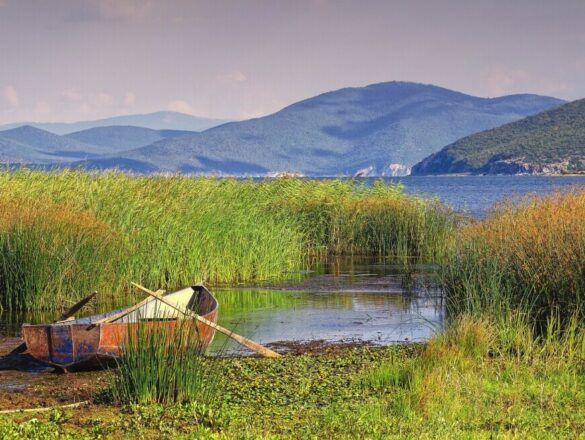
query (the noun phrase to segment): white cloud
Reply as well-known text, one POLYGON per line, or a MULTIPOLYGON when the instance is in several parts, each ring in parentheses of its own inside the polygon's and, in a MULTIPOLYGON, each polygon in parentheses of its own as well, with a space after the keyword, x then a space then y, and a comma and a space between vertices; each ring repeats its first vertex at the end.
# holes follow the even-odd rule
POLYGON ((131 107, 135 105, 136 101, 136 95, 132 92, 126 92, 126 93, 123 100, 123 104, 128 107, 131 107))
POLYGON ((45 101, 37 101, 35 105, 34 112, 34 119, 37 120, 47 120, 45 119, 51 116, 51 106, 45 101))
POLYGON ((115 104, 115 100, 113 96, 109 94, 101 92, 93 95, 90 98, 90 103, 95 106, 100 107, 109 107, 114 105, 115 104))
POLYGON ((93 111, 91 106, 89 104, 85 103, 83 103, 79 108, 78 112, 84 115, 91 115, 93 111))
POLYGON ((128 19, 132 20, 144 18, 151 10, 153 3, 152 1, 144 0, 97 0, 99 4, 99 12, 103 18, 116 20, 123 19, 128 19))
POLYGON ((180 100, 173 100, 168 103, 167 107, 169 111, 171 111, 189 114, 193 115, 194 114, 194 110, 190 104, 189 105, 186 101, 180 100))
POLYGON ((146 17, 151 13, 154 2, 154 0, 82 0, 77 3, 68 19, 70 21, 90 21, 94 20, 117 21, 127 21, 140 20, 146 17))
POLYGON ((279 100, 271 100, 270 102, 263 106, 250 109, 244 111, 239 114, 239 119, 249 119, 261 117, 271 114, 283 108, 286 104, 279 100))
POLYGON ((2 95, 6 102, 12 107, 18 107, 20 103, 19 95, 18 94, 16 90, 13 85, 7 85, 2 91, 2 95))
POLYGON ((64 101, 71 102, 78 102, 83 100, 84 98, 83 94, 77 89, 75 88, 70 88, 61 92, 61 97, 64 101))
POLYGON ((562 93, 568 91, 569 87, 566 83, 532 74, 524 70, 516 69, 511 69, 501 66, 488 69, 483 76, 484 88, 489 96, 498 96, 517 93, 530 93, 553 94, 562 93))
POLYGON ((496 68, 490 69, 485 78, 488 93, 492 96, 499 96, 517 92, 517 88, 519 84, 526 84, 529 76, 524 70, 513 70, 500 67, 496 68))
POLYGON ((238 83, 247 81, 247 78, 245 74, 240 71, 236 71, 221 75, 220 74, 217 78, 219 81, 229 83, 238 83))

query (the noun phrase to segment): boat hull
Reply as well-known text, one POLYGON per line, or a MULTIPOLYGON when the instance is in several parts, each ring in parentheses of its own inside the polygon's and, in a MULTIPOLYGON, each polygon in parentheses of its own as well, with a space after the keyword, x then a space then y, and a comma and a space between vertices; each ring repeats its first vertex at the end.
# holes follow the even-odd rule
MULTIPOLYGON (((26 324, 22 326, 22 333, 30 355, 43 362, 63 371, 100 367, 115 364, 115 360, 120 354, 121 349, 130 334, 137 331, 139 325, 151 327, 160 326, 166 327, 168 335, 173 335, 173 330, 178 324, 177 319, 151 319, 144 322, 118 322, 99 324, 94 327, 90 326, 92 317, 82 320, 52 324, 30 325, 26 324)), ((189 301, 189 308, 208 320, 216 323, 218 315, 218 304, 214 296, 204 286, 192 286, 194 300, 189 301)), ((212 341, 216 330, 196 320, 193 331, 197 334, 203 352, 212 341)))

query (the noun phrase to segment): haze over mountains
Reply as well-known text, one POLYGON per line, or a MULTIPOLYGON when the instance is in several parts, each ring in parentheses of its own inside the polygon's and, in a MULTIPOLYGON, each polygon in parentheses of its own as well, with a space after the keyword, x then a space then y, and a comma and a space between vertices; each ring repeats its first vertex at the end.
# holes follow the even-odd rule
POLYGON ((155 130, 173 130, 202 131, 212 127, 220 125, 229 121, 223 120, 198 117, 182 113, 167 111, 161 111, 152 113, 120 116, 97 120, 66 123, 46 123, 30 122, 14 123, 0 126, 0 130, 5 130, 18 127, 24 125, 28 125, 48 131, 52 133, 62 135, 97 127, 120 126, 134 126, 148 128, 155 130))
POLYGON ((417 164, 413 169, 413 174, 421 175, 459 173, 488 174, 548 174, 585 172, 585 98, 560 106, 503 126, 468 136, 451 144, 417 164))
MULTIPOLYGON (((404 82, 388 82, 363 87, 340 89, 295 103, 274 114, 251 120, 228 123, 196 133, 180 131, 156 131, 134 127, 116 127, 94 128, 67 135, 63 145, 47 135, 47 142, 29 145, 29 138, 40 137, 38 131, 33 135, 29 127, 23 137, 11 136, 13 144, 0 144, 0 151, 7 151, 0 160, 7 161, 37 165, 77 166, 93 169, 117 168, 137 172, 162 172, 207 173, 241 175, 262 175, 281 172, 293 172, 316 176, 345 174, 384 175, 407 173, 409 167, 459 138, 504 124, 562 104, 560 99, 536 95, 513 95, 490 99, 475 97, 435 86, 404 82), (16 161, 15 151, 22 152, 16 161)), ((0 131, 0 143, 4 137, 0 131)))
POLYGON ((49 166, 68 166, 77 161, 100 157, 113 154, 119 154, 137 147, 146 145, 162 139, 195 134, 190 131, 166 130, 154 130, 142 127, 122 126, 98 127, 62 136, 28 125, 27 125, 0 132, 0 162, 16 165, 49 166))

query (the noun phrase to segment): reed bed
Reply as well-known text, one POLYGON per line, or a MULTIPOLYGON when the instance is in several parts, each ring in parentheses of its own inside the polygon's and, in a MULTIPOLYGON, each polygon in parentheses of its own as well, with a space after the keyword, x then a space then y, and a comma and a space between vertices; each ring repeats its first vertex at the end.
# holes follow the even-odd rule
POLYGON ((502 204, 484 221, 468 225, 456 233, 454 249, 444 269, 444 284, 450 307, 455 314, 471 313, 505 317, 511 312, 520 310, 528 314, 543 329, 551 319, 567 320, 575 317, 581 321, 585 316, 585 189, 576 189, 568 193, 559 193, 543 197, 528 197, 514 207, 511 203, 502 204))
POLYGON ((92 290, 99 290, 101 305, 115 306, 128 303, 133 297, 127 286, 131 280, 169 290, 196 282, 226 283, 283 278, 287 272, 301 269, 334 254, 371 254, 432 261, 445 254, 445 238, 456 223, 451 213, 436 202, 406 196, 400 186, 379 182, 371 187, 352 181, 337 180, 321 181, 288 178, 262 181, 166 176, 135 177, 119 173, 92 174, 78 171, 42 172, 21 170, 0 173, 0 195, 6 208, 0 218, 0 305, 8 309, 53 310, 62 306, 66 298, 72 303, 92 290))

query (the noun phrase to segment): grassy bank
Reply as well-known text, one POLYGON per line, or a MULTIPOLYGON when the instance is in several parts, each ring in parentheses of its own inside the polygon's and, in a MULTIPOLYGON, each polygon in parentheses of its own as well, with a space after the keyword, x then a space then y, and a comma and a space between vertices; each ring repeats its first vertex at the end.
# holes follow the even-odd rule
POLYGON ((448 331, 424 345, 393 347, 379 349, 355 348, 318 356, 289 356, 280 360, 248 359, 226 359, 214 364, 218 377, 215 399, 183 405, 113 406, 107 403, 76 411, 55 411, 51 414, 21 415, 0 418, 0 436, 7 438, 33 437, 38 438, 117 438, 125 436, 155 438, 365 438, 576 438, 585 431, 585 391, 584 387, 585 335, 582 329, 574 326, 570 337, 562 337, 552 328, 547 336, 537 337, 522 319, 510 322, 523 337, 510 341, 510 328, 487 318, 460 317, 448 331))
POLYGON ((104 293, 100 299, 112 305, 128 302, 128 282, 135 279, 146 285, 169 289, 199 281, 221 283, 283 277, 285 272, 299 269, 332 254, 406 256, 427 261, 440 259, 445 251, 445 239, 454 224, 453 216, 437 202, 418 199, 405 195, 400 187, 379 182, 369 187, 350 181, 335 180, 325 181, 282 179, 259 182, 180 177, 134 177, 115 173, 98 175, 68 171, 53 173, 19 171, 0 175, 0 303, 7 309, 55 309, 96 289, 104 293))

